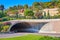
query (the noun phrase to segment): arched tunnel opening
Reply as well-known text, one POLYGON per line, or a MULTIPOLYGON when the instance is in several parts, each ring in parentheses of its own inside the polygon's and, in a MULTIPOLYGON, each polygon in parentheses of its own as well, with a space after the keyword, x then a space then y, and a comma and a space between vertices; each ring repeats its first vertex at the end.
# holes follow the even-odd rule
POLYGON ((26 22, 20 22, 22 23, 18 23, 14 25, 10 28, 10 32, 19 33, 21 32, 26 33, 38 33, 38 32, 42 27, 42 26, 46 24, 47 23, 37 23, 40 25, 37 26, 36 24, 33 25, 36 25, 36 26, 31 26, 34 24, 32 23, 32 25, 30 23, 26 22), (41 24, 42 24, 42 25, 41 26, 41 24), (38 28, 38 29, 37 30, 37 28, 38 28))
POLYGON ((27 33, 25 32, 31 33, 35 33, 37 31, 32 30, 32 27, 29 23, 25 22, 20 22, 22 23, 18 23, 12 26, 10 30, 12 32, 18 33, 19 32, 24 32, 27 33))

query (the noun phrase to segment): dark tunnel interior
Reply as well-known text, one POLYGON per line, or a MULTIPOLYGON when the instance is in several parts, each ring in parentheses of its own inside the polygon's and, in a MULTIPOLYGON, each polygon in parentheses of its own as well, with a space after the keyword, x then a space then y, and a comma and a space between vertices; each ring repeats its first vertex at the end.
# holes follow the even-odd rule
MULTIPOLYGON (((34 28, 34 26, 32 26, 30 23, 27 22, 21 22, 21 23, 18 23, 14 25, 11 27, 10 32, 18 33, 19 32, 20 33, 20 32, 23 32, 23 33, 38 33, 38 31, 42 28, 43 25, 45 25, 46 23, 40 23, 40 24, 38 23, 40 25, 36 26, 36 28, 34 28), (43 24, 41 25, 41 24, 43 24), (38 28, 38 29, 37 29, 38 28)), ((33 24, 33 23, 32 23, 33 24)))
POLYGON ((12 32, 33 32, 31 31, 25 30, 31 28, 31 25, 29 23, 23 22, 22 23, 18 23, 13 26, 12 27, 10 30, 12 32))

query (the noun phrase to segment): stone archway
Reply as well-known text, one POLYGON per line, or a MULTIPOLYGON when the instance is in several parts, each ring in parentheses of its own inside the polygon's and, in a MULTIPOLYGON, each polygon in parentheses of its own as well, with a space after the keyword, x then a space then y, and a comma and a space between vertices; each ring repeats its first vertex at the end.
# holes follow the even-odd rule
POLYGON ((38 33, 39 31, 42 27, 42 26, 46 24, 47 23, 36 23, 24 22, 19 22, 21 23, 17 23, 13 25, 10 29, 10 32, 23 32, 34 33, 38 33))
MULTIPOLYGON (((10 28, 10 32, 15 32, 16 34, 17 32, 23 32, 23 33, 37 33, 38 32, 37 29, 34 29, 34 27, 31 25, 31 23, 28 22, 20 22, 20 23, 17 23, 10 28)), ((33 24, 33 23, 32 23, 33 24)))
POLYGON ((32 32, 27 30, 25 30, 30 28, 31 28, 31 27, 30 23, 24 22, 20 22, 22 23, 18 23, 12 26, 10 30, 12 32, 32 32))

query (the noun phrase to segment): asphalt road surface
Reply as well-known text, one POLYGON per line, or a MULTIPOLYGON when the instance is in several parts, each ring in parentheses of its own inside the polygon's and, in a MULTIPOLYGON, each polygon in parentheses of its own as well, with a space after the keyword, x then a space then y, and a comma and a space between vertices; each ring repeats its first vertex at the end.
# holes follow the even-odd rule
POLYGON ((49 36, 56 37, 60 37, 60 33, 7 33, 3 34, 4 33, 0 34, 0 38, 10 38, 15 37, 22 36, 30 34, 38 35, 49 36))

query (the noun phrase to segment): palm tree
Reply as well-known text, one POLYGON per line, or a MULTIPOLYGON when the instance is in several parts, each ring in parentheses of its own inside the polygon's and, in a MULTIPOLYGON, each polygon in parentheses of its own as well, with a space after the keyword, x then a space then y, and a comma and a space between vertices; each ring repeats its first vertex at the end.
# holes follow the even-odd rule
POLYGON ((3 15, 4 6, 5 5, 0 5, 0 9, 2 12, 3 15))

